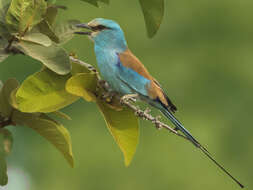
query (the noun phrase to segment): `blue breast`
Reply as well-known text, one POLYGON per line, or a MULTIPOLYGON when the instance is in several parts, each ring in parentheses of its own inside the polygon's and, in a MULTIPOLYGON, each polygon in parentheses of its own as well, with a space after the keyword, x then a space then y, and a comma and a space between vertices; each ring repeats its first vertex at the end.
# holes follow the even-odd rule
POLYGON ((133 90, 127 85, 119 79, 119 72, 117 67, 118 61, 118 59, 117 52, 110 49, 105 49, 95 45, 95 51, 97 62, 99 69, 101 75, 103 79, 107 81, 112 89, 113 90, 118 92, 122 94, 132 94, 133 92, 133 90))

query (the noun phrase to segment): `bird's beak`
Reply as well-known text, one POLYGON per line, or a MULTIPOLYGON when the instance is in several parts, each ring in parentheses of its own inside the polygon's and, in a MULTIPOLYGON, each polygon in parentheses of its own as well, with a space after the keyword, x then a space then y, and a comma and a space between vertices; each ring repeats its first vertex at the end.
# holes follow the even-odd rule
MULTIPOLYGON (((76 24, 75 26, 78 28, 83 28, 87 29, 92 30, 92 26, 91 28, 89 25, 85 23, 80 23, 82 24, 76 24)), ((92 32, 91 31, 87 32, 83 32, 81 31, 79 32, 75 32, 75 34, 87 35, 91 35, 92 32)))
POLYGON ((81 24, 76 24, 76 27, 79 28, 84 28, 92 30, 92 28, 86 23, 79 23, 81 24))

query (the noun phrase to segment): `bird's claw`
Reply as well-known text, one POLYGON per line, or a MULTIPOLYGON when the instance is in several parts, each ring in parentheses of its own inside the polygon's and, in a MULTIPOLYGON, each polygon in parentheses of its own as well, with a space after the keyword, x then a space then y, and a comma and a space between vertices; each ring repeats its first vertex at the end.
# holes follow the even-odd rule
POLYGON ((123 103, 126 101, 136 102, 137 100, 135 99, 139 96, 136 94, 126 94, 128 95, 123 95, 125 96, 121 97, 120 102, 123 103))

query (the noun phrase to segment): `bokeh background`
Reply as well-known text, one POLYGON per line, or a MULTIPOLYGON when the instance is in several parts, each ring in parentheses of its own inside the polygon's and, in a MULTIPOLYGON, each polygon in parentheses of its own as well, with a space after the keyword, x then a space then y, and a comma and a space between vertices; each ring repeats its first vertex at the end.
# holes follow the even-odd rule
MULTIPOLYGON (((253 115, 253 26, 252 22, 253 14, 253 0, 238 1, 204 0, 169 0, 165 2, 165 15, 161 28, 153 39, 147 39, 143 16, 138 1, 111 0, 110 6, 102 5, 100 9, 79 0, 68 1, 64 0, 59 0, 58 4, 66 5, 69 9, 60 13, 58 19, 79 19, 85 22, 97 17, 109 18, 118 21, 124 30, 130 48, 142 61, 151 72, 160 82, 179 110, 177 116, 202 144, 206 146, 215 157, 219 161, 249 189, 253 188, 253 115)), ((59 152, 44 139, 30 129, 23 127, 8 127, 13 131, 15 140, 12 154, 8 157, 9 173, 9 183, 4 190, 79 190, 83 189, 100 190, 146 190, 185 189, 189 190, 238 189, 239 187, 206 158, 201 152, 188 143, 164 130, 158 131, 147 121, 141 121, 140 140, 135 157, 129 168, 125 168, 122 154, 108 131, 101 115, 94 104, 81 100, 63 110, 74 119, 63 123, 71 132, 75 162, 75 168, 71 169, 59 152)), ((31 74, 39 69, 40 65, 32 59, 20 55, 7 58, 5 62, 0 64, 0 79, 5 80, 11 77, 16 77, 21 81, 31 74)), ((77 36, 64 46, 69 50, 77 53, 80 58, 95 66, 96 62, 92 42, 83 36, 77 36)))

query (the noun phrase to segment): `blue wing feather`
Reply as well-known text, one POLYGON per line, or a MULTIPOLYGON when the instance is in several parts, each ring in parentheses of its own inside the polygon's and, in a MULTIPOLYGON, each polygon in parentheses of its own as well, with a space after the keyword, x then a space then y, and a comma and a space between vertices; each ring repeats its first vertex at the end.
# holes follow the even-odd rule
POLYGON ((135 92, 144 96, 148 96, 148 92, 146 88, 146 87, 150 82, 151 81, 147 79, 141 75, 137 73, 137 72, 130 68, 123 66, 119 58, 116 66, 118 70, 118 75, 117 77, 135 92))

